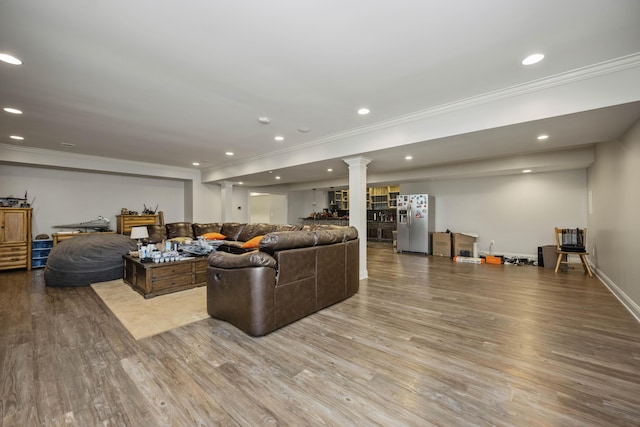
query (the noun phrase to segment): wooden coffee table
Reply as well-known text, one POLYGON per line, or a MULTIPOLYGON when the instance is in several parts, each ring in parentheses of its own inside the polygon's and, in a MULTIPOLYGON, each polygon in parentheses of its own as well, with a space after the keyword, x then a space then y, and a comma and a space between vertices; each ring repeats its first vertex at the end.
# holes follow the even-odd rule
POLYGON ((159 263, 142 263, 139 258, 136 258, 129 255, 124 255, 124 281, 134 289, 146 298, 206 285, 206 274, 208 263, 208 257, 197 257, 179 261, 159 263))

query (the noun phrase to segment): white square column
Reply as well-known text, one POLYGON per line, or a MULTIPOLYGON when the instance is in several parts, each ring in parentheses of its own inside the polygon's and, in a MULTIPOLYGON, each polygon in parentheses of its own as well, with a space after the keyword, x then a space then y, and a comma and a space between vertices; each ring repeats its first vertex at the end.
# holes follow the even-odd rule
POLYGON ((359 261, 360 267, 359 278, 362 279, 368 278, 367 261, 367 214, 366 210, 367 204, 366 198, 367 180, 367 166, 372 160, 365 157, 360 156, 356 157, 348 158, 342 160, 349 165, 349 225, 354 227, 358 230, 359 240, 359 261))
POLYGON ((232 215, 233 198, 232 200, 233 193, 233 183, 229 181, 224 181, 220 183, 221 189, 222 215, 222 222, 233 222, 232 215))

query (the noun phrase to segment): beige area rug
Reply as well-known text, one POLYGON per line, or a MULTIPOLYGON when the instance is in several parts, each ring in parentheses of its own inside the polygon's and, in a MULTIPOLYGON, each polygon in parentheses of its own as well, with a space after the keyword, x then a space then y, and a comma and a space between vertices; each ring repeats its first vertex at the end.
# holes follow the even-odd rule
POLYGON ((121 279, 93 284, 91 286, 107 306, 131 334, 137 340, 195 322, 209 317, 206 308, 206 286, 181 291, 146 299, 121 280, 121 279))

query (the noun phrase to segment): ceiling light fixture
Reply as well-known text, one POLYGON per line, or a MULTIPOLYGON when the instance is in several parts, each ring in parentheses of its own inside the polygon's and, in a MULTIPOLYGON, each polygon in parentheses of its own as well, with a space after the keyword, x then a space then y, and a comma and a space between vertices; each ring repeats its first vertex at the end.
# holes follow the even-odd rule
POLYGON ((225 155, 229 156, 233 156, 234 154, 233 152, 227 151, 229 152, 225 152, 225 155))
POLYGON ((311 131, 311 129, 306 127, 301 127, 297 129, 299 131, 297 132, 303 133, 307 133, 311 131))
POLYGON ((361 108, 356 112, 361 115, 366 115, 370 113, 370 110, 367 108, 363 108, 365 107, 361 108))
POLYGON ((68 148, 72 148, 76 147, 76 145, 72 143, 68 143, 64 142, 60 144, 63 147, 68 148))
POLYGON ((541 61, 544 57, 544 55, 539 53, 538 53, 527 56, 523 61, 522 59, 522 64, 525 65, 531 65, 541 61))
POLYGON ((545 134, 542 134, 538 136, 537 139, 543 141, 541 140, 546 140, 550 137, 549 136, 545 134))
POLYGON ((11 55, 4 53, 0 53, 0 61, 11 64, 16 65, 21 65, 22 61, 19 59, 11 55))
POLYGON ((11 135, 10 138, 16 140, 24 140, 24 137, 16 135, 11 135))
POLYGON ((282 136, 276 136, 275 135, 274 140, 279 141, 283 141, 284 139, 284 137, 282 136))
POLYGON ((258 117, 258 122, 262 124, 268 124, 270 123, 270 119, 269 118, 265 116, 258 117))
POLYGON ((243 182, 241 181, 236 184, 240 185, 243 185, 243 182))
POLYGON ((194 166, 198 166, 201 164, 198 162, 192 162, 192 165, 194 166))
POLYGON ((280 180, 282 178, 280 176, 276 176, 275 178, 276 180, 280 180))
POLYGON ((530 173, 533 171, 530 169, 525 169, 521 171, 524 173, 530 173))
POLYGON ((414 158, 410 155, 406 155, 408 156, 405 156, 405 160, 411 160, 414 158))
POLYGON ((332 168, 328 168, 327 171, 327 172, 331 172, 334 170, 332 168))
POLYGON ((14 108, 9 107, 5 107, 4 110, 6 112, 14 114, 22 114, 22 111, 14 108))

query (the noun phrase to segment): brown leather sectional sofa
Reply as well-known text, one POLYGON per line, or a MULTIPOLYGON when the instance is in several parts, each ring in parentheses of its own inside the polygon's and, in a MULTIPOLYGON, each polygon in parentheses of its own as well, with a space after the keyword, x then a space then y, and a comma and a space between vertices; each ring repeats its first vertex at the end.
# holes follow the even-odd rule
MULTIPOLYGON (((359 241, 357 231, 354 227, 316 226, 297 230, 268 232, 260 241, 258 250, 240 254, 218 251, 210 255, 207 273, 207 309, 210 316, 227 321, 252 336, 262 336, 313 313, 345 299, 357 293, 359 288, 359 241)), ((220 231, 226 235, 224 225, 220 231)), ((237 239, 241 240, 242 230, 237 239)))
POLYGON ((209 233, 219 233, 225 236, 224 243, 218 247, 218 251, 224 251, 234 253, 245 253, 256 249, 254 248, 242 248, 243 244, 256 236, 263 236, 269 233, 277 231, 298 231, 308 227, 300 225, 286 225, 259 223, 251 224, 233 222, 215 223, 205 223, 175 222, 162 225, 147 225, 149 243, 157 243, 172 239, 181 238, 190 238, 194 239, 202 235, 209 233))

